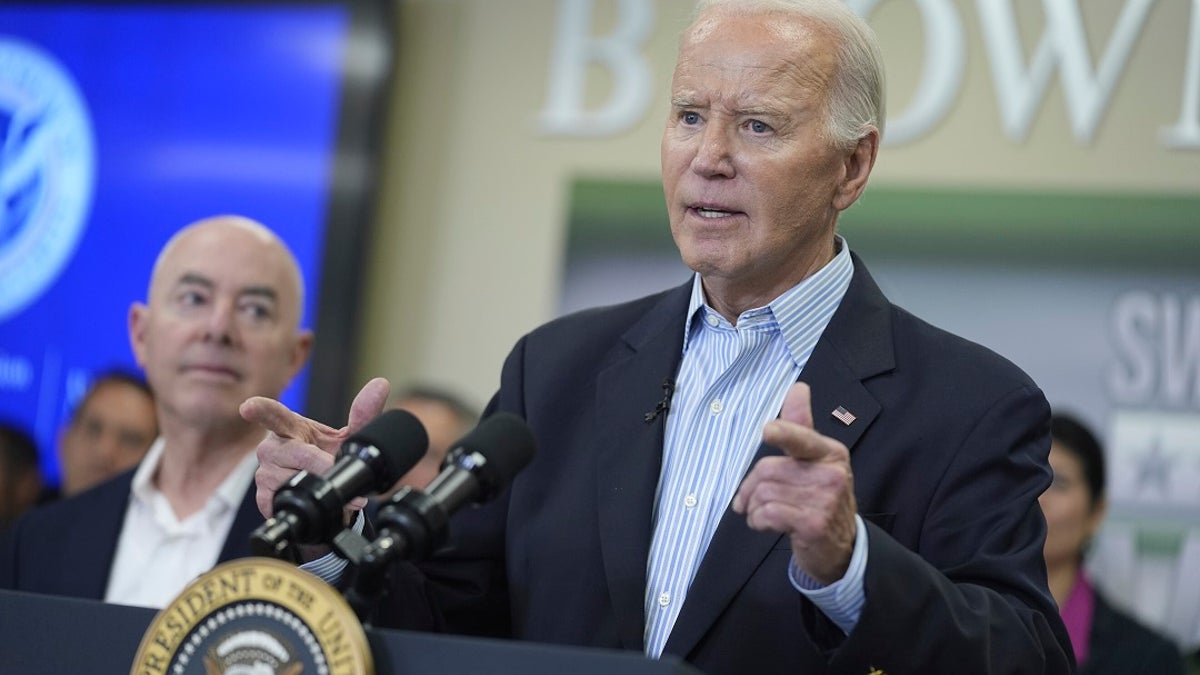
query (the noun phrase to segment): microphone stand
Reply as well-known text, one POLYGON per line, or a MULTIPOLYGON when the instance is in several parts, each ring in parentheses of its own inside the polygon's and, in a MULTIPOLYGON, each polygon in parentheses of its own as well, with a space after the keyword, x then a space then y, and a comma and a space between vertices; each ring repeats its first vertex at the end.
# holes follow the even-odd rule
POLYGON ((365 538, 351 529, 347 528, 334 537, 330 544, 339 555, 349 561, 353 568, 353 582, 343 593, 345 599, 365 627, 370 625, 381 596, 380 592, 386 579, 386 570, 381 570, 376 562, 367 558, 366 552, 370 544, 365 538), (365 586, 360 589, 359 584, 364 575, 380 578, 376 588, 368 592, 365 586))
POLYGON ((333 548, 354 566, 353 581, 344 593, 345 598, 363 624, 370 625, 384 593, 393 562, 398 560, 426 558, 445 541, 448 531, 448 514, 440 503, 422 491, 406 486, 379 510, 378 536, 372 543, 350 529, 343 530, 332 541, 333 548))

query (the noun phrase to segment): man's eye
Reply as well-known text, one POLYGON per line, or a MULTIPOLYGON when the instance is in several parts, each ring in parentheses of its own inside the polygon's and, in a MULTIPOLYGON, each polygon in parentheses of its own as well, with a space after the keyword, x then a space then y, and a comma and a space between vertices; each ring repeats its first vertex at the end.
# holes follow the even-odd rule
POLYGON ((243 305, 241 311, 248 316, 255 320, 268 319, 273 315, 270 307, 264 305, 251 303, 243 305))
POLYGON ((686 112, 681 115, 681 120, 684 124, 691 125, 698 124, 700 121, 700 117, 697 113, 693 112, 686 112))
POLYGON ((122 433, 120 436, 120 443, 122 447, 128 450, 140 450, 147 441, 140 434, 126 433, 122 433))
POLYGON ((767 133, 771 131, 771 127, 765 123, 758 120, 752 120, 747 123, 747 128, 754 133, 759 134, 767 133))
POLYGON ((205 298, 201 293, 193 291, 186 291, 180 294, 179 300, 182 305, 193 306, 204 304, 205 298))

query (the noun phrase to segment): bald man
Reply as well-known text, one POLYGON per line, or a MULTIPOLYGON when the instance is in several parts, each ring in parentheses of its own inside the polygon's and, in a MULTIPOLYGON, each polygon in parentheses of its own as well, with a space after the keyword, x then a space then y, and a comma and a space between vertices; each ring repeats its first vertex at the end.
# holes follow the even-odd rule
POLYGON ((140 465, 85 493, 33 511, 15 526, 0 556, 0 587, 104 600, 129 605, 164 607, 194 578, 220 562, 249 555, 248 534, 263 521, 254 504, 255 446, 263 439, 263 429, 242 419, 237 407, 250 396, 278 397, 305 363, 312 345, 312 333, 301 328, 304 289, 298 263, 283 241, 263 225, 239 216, 218 216, 190 224, 167 241, 154 266, 145 303, 134 302, 128 314, 129 336, 134 354, 154 392, 159 436, 140 465))
POLYGON ((26 429, 14 423, 0 420, 0 532, 4 531, 20 515, 35 505, 43 489, 43 484, 39 468, 37 443, 26 429))

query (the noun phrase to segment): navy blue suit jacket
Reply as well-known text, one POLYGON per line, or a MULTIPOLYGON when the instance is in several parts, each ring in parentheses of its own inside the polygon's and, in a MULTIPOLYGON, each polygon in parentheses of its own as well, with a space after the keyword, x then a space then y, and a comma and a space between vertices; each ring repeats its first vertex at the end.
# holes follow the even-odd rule
MULTIPOLYGON (((788 536, 748 529, 742 516, 727 510, 708 548, 665 648, 709 673, 973 673, 1066 673, 1072 670, 1069 641, 1046 585, 1042 548, 1046 526, 1036 497, 1049 485, 1049 407, 1041 391, 1022 371, 991 351, 928 325, 887 301, 856 256, 852 284, 799 378, 811 385, 815 429, 849 446, 859 510, 867 523, 869 559, 865 575, 866 604, 856 628, 846 636, 790 586, 786 570, 791 554, 788 536), (847 426, 830 414, 840 405, 858 418, 847 426)), ((537 456, 499 500, 455 518, 452 548, 424 565, 451 630, 565 644, 643 650, 645 582, 664 432, 664 416, 647 423, 643 417, 663 398, 663 380, 678 372, 691 283, 650 297, 557 319, 522 338, 507 358, 492 408, 516 413, 528 421, 538 442, 537 456)), ((764 444, 758 457, 780 453, 764 444)))
MULTIPOLYGON (((16 522, 0 547, 0 588, 92 599, 103 600, 136 469, 132 469, 83 493, 33 509, 16 522)), ((249 534, 264 521, 255 504, 256 491, 253 482, 241 503, 218 559, 218 563, 250 556, 249 534)))

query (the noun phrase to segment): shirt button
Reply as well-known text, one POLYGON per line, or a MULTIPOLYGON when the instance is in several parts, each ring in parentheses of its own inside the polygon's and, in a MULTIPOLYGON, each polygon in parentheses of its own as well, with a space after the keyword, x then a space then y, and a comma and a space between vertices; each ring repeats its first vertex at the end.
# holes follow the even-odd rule
POLYGON ((658 604, 662 607, 667 607, 670 603, 670 597, 669 593, 664 592, 659 595, 658 600, 658 604))
POLYGON ((684 504, 686 508, 691 509, 695 507, 697 503, 697 499, 695 494, 688 494, 684 500, 684 504))
POLYGON ((710 409, 713 414, 719 414, 723 409, 723 405, 720 399, 714 399, 710 405, 710 409))
POLYGON ((719 324, 719 320, 716 316, 712 314, 707 314, 705 320, 710 326, 715 327, 719 324))

